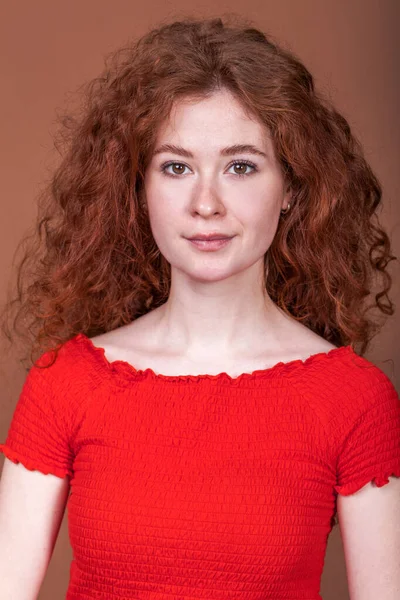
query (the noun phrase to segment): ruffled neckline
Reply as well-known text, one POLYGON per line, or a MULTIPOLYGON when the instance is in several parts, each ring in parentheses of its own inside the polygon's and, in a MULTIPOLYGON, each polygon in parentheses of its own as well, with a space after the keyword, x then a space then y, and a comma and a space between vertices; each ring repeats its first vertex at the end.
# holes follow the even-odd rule
POLYGON ((336 347, 327 352, 321 352, 311 355, 304 360, 296 359, 286 362, 279 362, 270 367, 240 374, 234 377, 224 372, 216 374, 182 375, 168 375, 157 373, 152 368, 136 369, 132 364, 122 360, 109 361, 105 354, 105 349, 94 344, 92 340, 83 333, 79 333, 71 340, 81 344, 94 358, 99 368, 109 375, 116 375, 123 379, 134 379, 180 383, 190 382, 195 383, 206 381, 236 385, 243 381, 247 382, 284 375, 291 375, 297 372, 317 365, 324 362, 342 358, 348 355, 356 355, 351 345, 336 347))

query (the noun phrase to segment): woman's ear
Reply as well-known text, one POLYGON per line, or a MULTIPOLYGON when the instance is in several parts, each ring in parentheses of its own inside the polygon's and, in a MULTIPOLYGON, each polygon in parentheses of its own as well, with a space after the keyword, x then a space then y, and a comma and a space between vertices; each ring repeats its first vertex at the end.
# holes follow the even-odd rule
POLYGON ((293 200, 293 191, 290 185, 291 184, 287 184, 285 189, 284 198, 282 209, 287 207, 287 204, 292 204, 293 200))

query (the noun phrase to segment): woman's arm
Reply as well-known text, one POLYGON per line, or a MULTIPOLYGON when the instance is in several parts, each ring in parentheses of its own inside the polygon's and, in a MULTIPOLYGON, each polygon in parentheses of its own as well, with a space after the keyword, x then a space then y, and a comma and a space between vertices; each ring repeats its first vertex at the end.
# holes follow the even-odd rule
POLYGON ((69 477, 62 478, 49 474, 44 474, 37 470, 31 471, 24 467, 22 463, 17 464, 5 458, 0 484, 0 576, 2 600, 36 600, 52 554, 64 513, 69 491, 69 477))
POLYGON ((377 487, 369 483, 355 493, 343 496, 339 494, 337 500, 337 510, 344 551, 347 574, 348 586, 351 600, 398 600, 400 596, 400 478, 389 477, 389 483, 381 487, 377 487))

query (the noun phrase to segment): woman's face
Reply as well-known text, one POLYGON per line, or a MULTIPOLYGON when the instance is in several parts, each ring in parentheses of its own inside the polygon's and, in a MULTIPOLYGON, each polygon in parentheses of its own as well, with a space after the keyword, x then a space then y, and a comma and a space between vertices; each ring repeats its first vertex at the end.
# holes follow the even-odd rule
POLYGON ((217 92, 209 98, 197 102, 180 101, 171 112, 169 119, 159 130, 154 151, 145 174, 145 192, 151 229, 159 250, 172 267, 192 279, 205 282, 225 279, 249 269, 263 269, 263 257, 270 246, 276 232, 281 209, 286 207, 290 198, 268 134, 261 124, 248 118, 239 102, 227 90, 217 92), (223 246, 215 250, 195 244, 187 239, 198 234, 218 233, 232 238, 223 246))

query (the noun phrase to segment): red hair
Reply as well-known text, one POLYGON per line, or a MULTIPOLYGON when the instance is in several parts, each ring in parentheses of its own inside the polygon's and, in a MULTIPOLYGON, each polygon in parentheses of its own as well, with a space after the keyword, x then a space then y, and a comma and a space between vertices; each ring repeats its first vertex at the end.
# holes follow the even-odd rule
POLYGON ((270 130, 278 159, 294 195, 289 212, 281 217, 276 235, 265 257, 265 285, 272 300, 287 313, 335 345, 359 344, 362 355, 380 326, 366 313, 373 308, 392 316, 394 307, 387 294, 392 282, 386 266, 392 259, 390 242, 376 215, 382 198, 380 186, 346 120, 314 89, 313 76, 293 54, 283 49, 242 18, 232 24, 219 18, 203 19, 187 18, 160 26, 110 56, 103 74, 85 85, 81 111, 61 117, 62 160, 40 197, 42 204, 31 242, 17 270, 17 296, 5 305, 3 331, 11 340, 7 319, 15 305, 18 309, 11 328, 20 335, 31 334, 33 342, 30 358, 48 348, 55 348, 81 331, 90 337, 117 328, 164 303, 169 296, 170 266, 159 251, 152 236, 143 198, 143 180, 158 128, 179 98, 203 98, 223 87, 235 95, 249 115, 254 116, 270 130), (368 306, 373 282, 381 278, 368 306))

